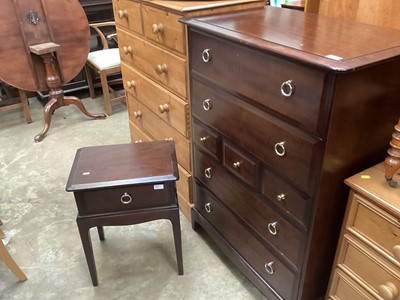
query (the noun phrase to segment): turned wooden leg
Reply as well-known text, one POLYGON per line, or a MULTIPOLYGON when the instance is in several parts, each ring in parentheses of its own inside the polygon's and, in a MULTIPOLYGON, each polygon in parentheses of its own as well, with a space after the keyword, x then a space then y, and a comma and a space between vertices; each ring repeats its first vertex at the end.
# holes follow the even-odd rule
POLYGON ((65 105, 69 105, 72 104, 77 106, 81 111, 83 113, 87 116, 94 119, 104 119, 107 117, 104 113, 96 114, 92 114, 87 111, 82 102, 79 98, 72 96, 64 96, 64 103, 65 105))
POLYGON ((385 167, 385 176, 386 180, 391 187, 397 187, 398 184, 397 181, 393 179, 393 176, 399 171, 400 167, 400 118, 398 123, 395 127, 396 132, 393 133, 392 136, 390 143, 391 148, 388 151, 389 156, 385 159, 384 163, 385 167))
POLYGON ((51 98, 47 103, 44 108, 44 118, 45 124, 43 129, 41 133, 37 134, 34 139, 35 142, 41 142, 43 139, 48 130, 49 130, 51 121, 51 117, 54 111, 60 106, 57 99, 55 98, 51 98))

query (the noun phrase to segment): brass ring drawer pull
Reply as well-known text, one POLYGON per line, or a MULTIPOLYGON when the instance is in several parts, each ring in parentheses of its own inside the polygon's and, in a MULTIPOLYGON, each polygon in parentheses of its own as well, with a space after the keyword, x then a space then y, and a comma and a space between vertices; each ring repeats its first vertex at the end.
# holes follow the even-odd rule
POLYGON ((121 197, 120 199, 121 203, 125 204, 125 205, 130 203, 132 202, 132 198, 129 194, 125 192, 121 197))
POLYGON ((210 61, 211 61, 211 56, 210 49, 204 49, 202 53, 202 60, 207 63, 210 61))
POLYGON ((211 99, 207 99, 203 101, 203 108, 206 112, 207 111, 211 110, 212 106, 211 101, 211 99))
POLYGON ((127 86, 129 89, 136 88, 136 82, 133 80, 129 81, 127 81, 127 86))
POLYGON ((385 300, 391 300, 398 299, 399 291, 399 290, 396 286, 396 285, 391 282, 387 282, 383 285, 381 285, 377 288, 379 296, 383 298, 385 300))
POLYGON ((205 169, 204 172, 206 178, 210 179, 212 177, 212 173, 211 172, 212 168, 210 167, 209 167, 205 169))
POLYGON ((164 27, 162 23, 158 23, 160 24, 153 24, 152 27, 152 32, 155 34, 163 33, 164 31, 164 27))
POLYGON ((269 232, 273 235, 276 235, 277 233, 277 222, 272 222, 268 224, 268 228, 269 232))
POLYGON ((206 203, 205 205, 205 209, 207 213, 211 213, 212 211, 211 203, 206 203))
POLYGON ((294 92, 294 85, 292 81, 293 80, 288 80, 284 82, 283 82, 281 86, 281 91, 282 95, 286 97, 290 97, 294 92))
POLYGON ((129 55, 127 54, 132 54, 132 47, 130 46, 124 46, 123 49, 124 54, 129 55))
POLYGON ((286 194, 282 193, 278 195, 277 196, 277 200, 280 202, 285 200, 286 196, 286 194))
POLYGON ((268 274, 272 275, 274 272, 273 266, 274 262, 272 261, 270 262, 269 262, 265 264, 265 268, 268 274))
POLYGON ((118 10, 118 17, 121 19, 125 18, 128 19, 128 14, 127 10, 118 10))
POLYGON ((162 104, 161 103, 158 107, 159 112, 162 114, 166 112, 169 112, 169 105, 166 103, 162 104))
POLYGON ((168 73, 168 68, 166 64, 158 64, 157 66, 156 64, 155 70, 158 75, 160 75, 164 73, 166 73, 164 74, 168 73))
POLYGON ((140 110, 138 111, 133 112, 133 115, 135 119, 138 119, 142 117, 142 114, 140 110))
POLYGON ((285 141, 277 143, 276 143, 274 147, 275 149, 275 153, 279 156, 281 157, 285 155, 285 141))

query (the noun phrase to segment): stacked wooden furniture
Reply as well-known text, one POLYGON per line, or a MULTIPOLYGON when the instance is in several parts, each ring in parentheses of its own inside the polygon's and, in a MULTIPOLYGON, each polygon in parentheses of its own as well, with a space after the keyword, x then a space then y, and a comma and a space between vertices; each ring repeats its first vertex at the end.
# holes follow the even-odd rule
POLYGON ((195 205, 192 211, 193 228, 203 227, 232 260, 269 299, 298 299, 311 300, 322 298, 326 292, 348 194, 343 179, 384 159, 390 137, 400 109, 400 31, 351 22, 346 22, 297 11, 268 6, 260 9, 185 20, 188 30, 194 163, 195 189, 195 205))
POLYGON ((180 179, 177 184, 180 207, 186 217, 190 218, 190 209, 192 204, 190 135, 189 96, 187 66, 187 51, 185 26, 179 22, 179 18, 264 6, 264 1, 249 0, 231 1, 142 1, 114 0, 113 4, 118 36, 124 85, 127 95, 129 118, 132 142, 169 139, 175 141, 179 169, 180 179))
MULTIPOLYGON (((400 188, 393 189, 386 183, 383 162, 346 180, 346 184, 351 188, 346 214, 343 225, 333 270, 332 271, 330 286, 328 295, 330 299, 349 299, 353 300, 378 299, 400 299, 400 188)), ((399 174, 395 178, 400 179, 399 174)))

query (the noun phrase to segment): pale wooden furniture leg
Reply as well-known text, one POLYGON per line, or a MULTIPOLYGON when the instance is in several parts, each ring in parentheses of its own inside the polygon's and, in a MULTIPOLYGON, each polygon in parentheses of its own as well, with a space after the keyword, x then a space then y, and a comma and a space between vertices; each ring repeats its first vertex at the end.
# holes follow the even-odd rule
POLYGON ((20 97, 23 110, 25 118, 27 123, 31 123, 32 121, 29 106, 29 102, 27 97, 25 91, 18 89, 20 97))
POLYGON ((106 72, 99 71, 101 72, 99 72, 102 88, 105 105, 107 115, 110 116, 112 113, 111 103, 109 87, 108 88, 107 76, 106 72))
MULTIPOLYGON (((3 260, 10 270, 18 277, 20 281, 26 281, 27 279, 26 275, 24 274, 16 263, 11 256, 6 248, 6 247, 1 240, 4 236, 5 236, 3 231, 1 229, 0 232, 0 259, 3 260)), ((0 219, 0 224, 1 226, 2 222, 0 219)))

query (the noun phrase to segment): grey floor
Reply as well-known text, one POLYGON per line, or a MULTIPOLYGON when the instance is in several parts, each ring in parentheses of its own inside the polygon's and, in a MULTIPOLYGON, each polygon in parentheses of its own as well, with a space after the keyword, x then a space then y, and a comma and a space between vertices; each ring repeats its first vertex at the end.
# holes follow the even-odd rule
MULTIPOLYGON (((106 241, 100 242, 95 231, 91 232, 100 286, 93 287, 90 278, 75 221, 77 211, 73 195, 65 191, 65 186, 76 150, 81 147, 97 145, 128 143, 130 139, 126 106, 122 104, 114 105, 114 114, 105 120, 92 120, 83 115, 75 106, 62 107, 54 113, 49 131, 42 143, 34 143, 33 137, 43 129, 43 105, 35 98, 30 98, 30 107, 33 123, 27 125, 21 110, 0 112, 0 217, 3 221, 2 229, 11 240, 6 247, 29 279, 25 282, 19 282, 12 272, 0 260, 0 299, 209 299, 264 299, 257 289, 226 259, 204 233, 194 232, 189 221, 181 215, 184 268, 184 275, 178 277, 171 225, 166 221, 162 220, 131 226, 105 228, 106 241)), ((87 92, 77 94, 91 113, 104 112, 103 99, 87 99, 87 92)))

